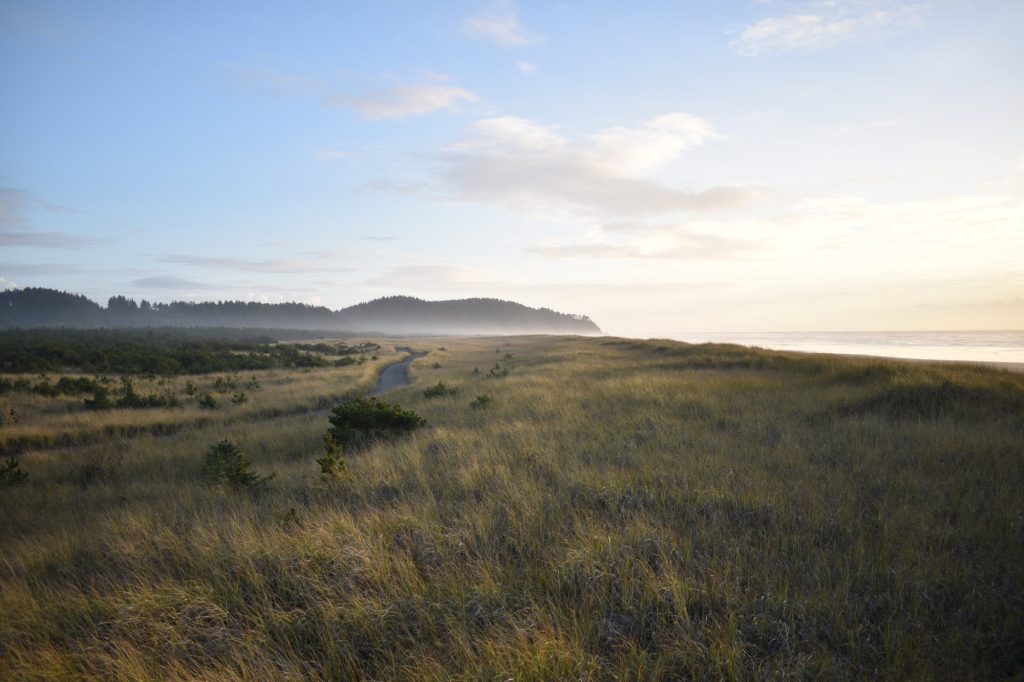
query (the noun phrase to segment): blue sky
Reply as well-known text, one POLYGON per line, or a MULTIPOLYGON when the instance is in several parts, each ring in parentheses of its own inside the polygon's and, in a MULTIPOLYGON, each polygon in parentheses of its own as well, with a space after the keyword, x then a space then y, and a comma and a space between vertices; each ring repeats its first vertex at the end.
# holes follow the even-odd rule
POLYGON ((181 3, 48 3, 0 1, 0 127, 0 286, 52 286, 101 300, 118 293, 151 300, 296 300, 338 307, 397 292, 439 299, 491 295, 590 315, 611 333, 644 336, 688 331, 1024 328, 1024 4, 1015 0, 772 0, 720 2, 181 3))

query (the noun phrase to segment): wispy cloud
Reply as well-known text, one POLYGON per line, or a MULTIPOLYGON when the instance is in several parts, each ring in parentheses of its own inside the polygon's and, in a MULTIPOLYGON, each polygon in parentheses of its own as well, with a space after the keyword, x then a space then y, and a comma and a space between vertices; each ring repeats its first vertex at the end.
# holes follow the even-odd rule
POLYGON ((22 227, 27 224, 26 212, 29 204, 29 197, 25 192, 12 188, 0 186, 0 230, 7 230, 22 227))
POLYGON ((204 268, 250 272, 287 274, 317 272, 350 272, 353 268, 336 266, 322 260, 286 259, 248 259, 232 257, 215 257, 175 254, 158 259, 162 262, 178 264, 204 268))
POLYGON ((463 88, 444 84, 423 84, 419 85, 398 85, 389 89, 363 96, 354 96, 344 95, 332 97, 327 102, 331 106, 353 109, 367 119, 380 119, 401 118, 432 113, 441 110, 455 110, 460 102, 472 102, 478 99, 475 94, 463 88))
MULTIPOLYGON (((451 84, 449 75, 427 72, 422 77, 425 82, 409 84, 395 84, 363 95, 342 91, 346 89, 318 78, 290 74, 271 68, 228 65, 226 70, 236 83, 249 90, 267 95, 315 100, 325 107, 351 109, 367 119, 381 119, 402 118, 433 113, 444 110, 456 110, 459 104, 478 100, 478 96, 470 90, 451 84)), ((317 157, 324 160, 336 160, 348 155, 343 150, 323 149, 317 152, 317 157)))
POLYGON ((734 51, 743 56, 755 56, 767 53, 789 51, 811 51, 829 48, 845 43, 904 30, 920 21, 927 10, 927 3, 902 0, 813 0, 809 2, 786 3, 786 13, 769 16, 738 29, 739 36, 730 44, 734 51))
POLYGON ((515 3, 510 0, 498 0, 480 14, 465 19, 462 23, 462 31, 472 38, 478 40, 485 40, 504 47, 527 45, 539 41, 540 37, 528 31, 520 21, 515 3))
POLYGON ((18 289, 18 285, 13 281, 3 276, 0 276, 0 290, 18 289))
MULTIPOLYGON (((1000 244, 1004 253, 1013 253, 1024 245, 1020 225, 1024 223, 1024 200, 1010 195, 953 195, 918 201, 887 203, 875 202, 857 196, 833 195, 800 200, 761 225, 763 230, 772 230, 781 237, 798 239, 848 256, 854 248, 888 248, 892 253, 896 243, 909 255, 916 249, 922 262, 927 262, 924 249, 943 249, 953 244, 959 244, 966 249, 975 249, 978 243, 1000 244)), ((907 267, 920 264, 908 262, 907 267)))
POLYGON ((228 75, 236 82, 245 88, 267 94, 279 96, 310 96, 322 93, 326 86, 321 80, 312 77, 286 73, 273 68, 235 64, 228 64, 223 67, 228 75))
POLYGON ((709 123, 691 114, 676 113, 659 116, 633 128, 615 126, 588 136, 571 139, 535 122, 517 117, 500 117, 478 121, 469 137, 437 153, 441 180, 452 199, 493 204, 549 218, 577 219, 611 215, 624 216, 656 215, 681 210, 731 208, 750 200, 758 192, 747 187, 721 187, 697 192, 667 186, 653 177, 656 173, 677 160, 686 151, 718 136, 709 123))
POLYGON ((78 248, 101 243, 103 239, 79 236, 57 231, 43 231, 33 228, 30 214, 35 211, 51 213, 67 211, 64 207, 56 206, 45 201, 28 192, 8 187, 0 187, 0 246, 65 249, 78 248))
POLYGON ((521 74, 526 75, 532 75, 536 73, 538 69, 537 65, 531 62, 523 61, 517 62, 517 69, 521 74))
POLYGON ((639 223, 613 223, 602 227, 597 237, 573 242, 545 242, 531 246, 529 250, 540 255, 563 258, 688 260, 703 259, 730 259, 758 250, 760 246, 756 241, 694 230, 684 225, 666 225, 639 223))
POLYGON ((0 263, 0 270, 7 273, 31 275, 61 275, 73 273, 83 273, 87 271, 81 265, 69 263, 0 263))
POLYGON ((74 249, 101 243, 105 240, 95 238, 88 238, 61 232, 27 231, 0 231, 0 246, 19 247, 51 248, 56 249, 74 249))
POLYGON ((428 264, 410 264, 391 269, 381 275, 369 278, 364 284, 375 286, 406 288, 412 290, 434 290, 453 287, 467 286, 471 287, 485 282, 487 278, 485 274, 477 270, 460 266, 428 264))
POLYGON ((399 180, 388 178, 375 178, 368 181, 364 184, 365 189, 375 191, 399 194, 403 194, 411 196, 429 194, 429 189, 424 183, 415 181, 399 180))
POLYGON ((210 288, 208 285, 192 280, 171 276, 153 276, 136 279, 131 281, 130 285, 135 287, 168 290, 188 290, 203 289, 210 288))
POLYGON ((326 147, 316 151, 315 156, 318 160, 325 161, 338 161, 350 157, 351 153, 345 150, 331 147, 326 147))

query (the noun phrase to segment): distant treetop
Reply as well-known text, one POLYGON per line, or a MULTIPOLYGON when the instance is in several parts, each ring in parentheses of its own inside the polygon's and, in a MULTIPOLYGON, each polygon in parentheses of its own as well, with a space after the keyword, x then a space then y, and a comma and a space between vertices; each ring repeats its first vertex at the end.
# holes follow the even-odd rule
POLYGON ((296 303, 268 303, 236 301, 155 303, 144 300, 140 303, 123 295, 111 296, 105 308, 84 296, 45 288, 23 288, 0 292, 0 328, 69 327, 224 327, 393 333, 402 334, 472 334, 547 333, 588 334, 600 333, 600 329, 588 316, 562 313, 546 308, 533 308, 514 302, 491 298, 474 298, 440 301, 428 301, 409 296, 398 295, 380 298, 334 311, 325 307, 296 303))

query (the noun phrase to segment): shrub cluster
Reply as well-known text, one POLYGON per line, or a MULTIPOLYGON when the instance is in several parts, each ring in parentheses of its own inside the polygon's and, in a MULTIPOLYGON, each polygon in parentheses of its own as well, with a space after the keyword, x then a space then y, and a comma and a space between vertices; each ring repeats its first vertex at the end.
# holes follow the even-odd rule
MULTIPOLYGON (((293 344, 279 344, 268 338, 242 339, 197 337, 196 331, 174 330, 103 330, 33 329, 0 331, 0 371, 21 373, 34 372, 58 372, 70 369, 87 373, 150 374, 160 375, 193 374, 279 368, 323 367, 338 364, 334 359, 340 351, 335 349, 328 355, 293 344)), ((341 364, 357 362, 350 357, 343 356, 341 364)), ((354 351, 359 354, 370 347, 356 346, 354 351)), ((8 386, 0 381, 0 393, 8 386)))
POLYGON ((87 377, 75 377, 61 376, 54 385, 46 377, 33 385, 29 379, 17 379, 13 380, 0 376, 0 395, 15 391, 29 392, 48 397, 55 397, 61 395, 82 395, 96 390, 102 383, 106 383, 110 379, 94 379, 87 377))
POLYGON ((509 366, 503 367, 500 364, 496 363, 492 369, 488 372, 487 376, 492 378, 499 377, 507 377, 512 369, 509 366))
POLYGON ((447 385, 443 382, 438 382, 437 384, 428 388, 424 392, 424 397, 428 398, 449 396, 457 394, 457 389, 447 385))
POLYGON ((412 431, 425 425, 426 421, 414 412, 402 409, 399 405, 374 398, 357 397, 344 402, 333 409, 329 420, 332 426, 329 430, 329 434, 337 444, 347 450, 353 450, 366 447, 379 440, 389 439, 412 431))
POLYGON ((166 390, 160 394, 152 393, 145 395, 137 393, 134 388, 133 380, 127 376, 121 378, 123 396, 117 402, 117 407, 136 408, 173 407, 180 405, 180 401, 172 391, 166 390))

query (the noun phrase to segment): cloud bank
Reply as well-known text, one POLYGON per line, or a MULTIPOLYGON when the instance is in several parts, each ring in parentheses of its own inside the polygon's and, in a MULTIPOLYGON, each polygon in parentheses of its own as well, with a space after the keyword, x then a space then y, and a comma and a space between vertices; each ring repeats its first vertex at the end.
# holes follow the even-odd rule
POLYGON ((617 126, 571 140, 553 129, 523 118, 507 116, 479 120, 468 138, 446 148, 437 155, 441 180, 453 199, 492 204, 549 218, 591 219, 598 216, 648 216, 680 211, 737 207, 757 195, 754 189, 738 186, 718 187, 698 192, 671 187, 655 179, 655 174, 680 158, 686 151, 718 137, 709 122, 685 112, 661 115, 633 128, 617 126))

